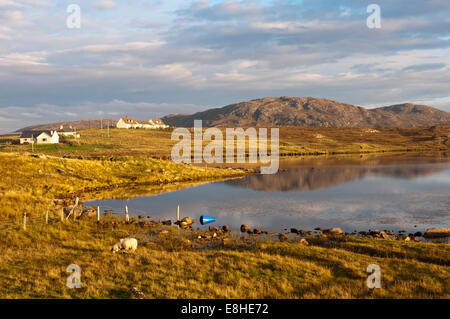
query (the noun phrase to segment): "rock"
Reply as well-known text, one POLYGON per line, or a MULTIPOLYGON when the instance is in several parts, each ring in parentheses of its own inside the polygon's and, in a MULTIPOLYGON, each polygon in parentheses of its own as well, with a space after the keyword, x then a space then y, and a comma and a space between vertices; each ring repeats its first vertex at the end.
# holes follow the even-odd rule
POLYGON ((286 242, 288 239, 288 237, 284 234, 279 234, 278 237, 281 243, 282 242, 286 242))
POLYGON ((327 233, 329 233, 333 235, 340 235, 344 233, 342 229, 338 228, 332 228, 328 230, 327 233))
POLYGON ((212 232, 217 232, 219 230, 218 227, 213 226, 209 226, 209 231, 212 232))
POLYGON ((302 238, 299 242, 299 244, 301 244, 307 246, 309 245, 309 243, 306 239, 302 238))
POLYGON ((182 224, 183 222, 189 225, 192 225, 193 224, 193 220, 189 217, 186 217, 181 220, 182 224))
POLYGON ((414 237, 414 241, 417 242, 421 242, 421 239, 417 237, 414 237))
POLYGON ((253 230, 253 234, 259 235, 264 233, 264 230, 256 228, 253 230))
POLYGON ((395 234, 394 233, 392 230, 388 230, 384 232, 386 233, 386 234, 391 236, 395 234))
POLYGON ((240 228, 241 232, 242 232, 244 233, 250 231, 250 227, 248 225, 244 224, 243 225, 242 224, 240 228))
POLYGON ((414 232, 414 237, 422 237, 423 234, 420 232, 416 232, 415 234, 414 232))
POLYGON ((230 230, 229 226, 228 225, 224 225, 222 228, 223 231, 225 232, 229 232, 230 230))
POLYGON ((181 228, 186 230, 190 228, 191 228, 192 224, 188 224, 187 222, 183 222, 183 220, 180 224, 180 226, 181 228))
POLYGON ((163 221, 162 224, 166 226, 171 226, 172 224, 171 220, 166 220, 168 221, 163 221))
POLYGON ((328 230, 328 228, 318 227, 317 227, 313 230, 318 230, 323 232, 327 232, 328 230))
POLYGON ((365 236, 369 235, 367 234, 369 233, 365 231, 361 231, 357 233, 360 235, 365 236))
POLYGON ((428 238, 435 238, 450 237, 450 228, 430 228, 432 229, 427 229, 423 237, 428 238))
POLYGON ((304 231, 306 230, 299 229, 297 232, 299 235, 304 237, 308 235, 308 232, 304 231))
POLYGON ((132 287, 130 291, 130 293, 133 298, 140 299, 145 299, 146 297, 144 293, 138 288, 136 287, 132 287))
POLYGON ((409 242, 411 239, 408 235, 404 240, 405 242, 409 242))
POLYGON ((290 229, 291 233, 293 233, 298 234, 298 230, 296 228, 292 228, 290 229))
POLYGON ((389 239, 392 237, 385 232, 383 231, 381 232, 380 233, 380 237, 384 239, 389 239))

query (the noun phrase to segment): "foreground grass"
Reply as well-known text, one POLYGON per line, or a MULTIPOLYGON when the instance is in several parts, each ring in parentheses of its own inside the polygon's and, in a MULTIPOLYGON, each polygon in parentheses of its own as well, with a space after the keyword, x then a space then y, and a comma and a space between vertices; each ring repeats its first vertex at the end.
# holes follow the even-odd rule
POLYGON ((78 195, 81 199, 117 196, 121 189, 125 188, 132 189, 145 187, 156 192, 177 188, 189 183, 236 177, 244 175, 245 171, 195 167, 187 165, 179 165, 169 161, 133 157, 119 158, 113 161, 105 160, 88 160, 68 159, 55 157, 35 158, 29 155, 24 155, 8 153, 0 153, 0 169, 2 177, 0 181, 0 217, 12 216, 26 212, 32 215, 36 212, 41 213, 49 209, 53 198, 73 198, 78 195))
MULTIPOLYGON (((450 133, 450 125, 439 125, 430 127, 402 128, 369 128, 295 127, 280 127, 280 156, 331 154, 358 154, 382 152, 429 151, 448 151, 450 147, 449 137, 450 133)), ((81 140, 66 139, 63 143, 56 145, 36 145, 34 151, 57 156, 83 156, 94 157, 127 156, 131 154, 136 157, 150 157, 164 159, 170 159, 172 146, 178 141, 171 141, 171 130, 143 130, 111 129, 107 135, 106 130, 94 129, 80 131, 81 140)), ((0 140, 0 150, 7 152, 31 152, 31 145, 15 145, 5 144, 6 141, 11 142, 17 141, 19 137, 3 136, 0 140)), ((210 141, 204 141, 205 146, 210 141)))
POLYGON ((17 227, 2 228, 0 271, 0 298, 130 298, 130 287, 137 287, 145 293, 148 298, 450 298, 450 253, 448 245, 356 238, 312 238, 310 246, 300 245, 293 236, 290 242, 279 243, 277 239, 257 240, 232 248, 224 248, 220 244, 209 246, 207 250, 198 245, 193 248, 175 244, 183 238, 189 238, 195 243, 195 235, 189 231, 177 231, 172 228, 165 239, 156 234, 160 229, 141 228, 137 225, 122 225, 109 228, 102 227, 91 221, 70 221, 44 225, 33 225, 26 232, 17 227), (111 245, 119 239, 130 234, 138 238, 140 245, 135 254, 113 254, 109 252, 111 245), (66 285, 66 267, 73 263, 80 265, 82 273, 82 289, 69 289, 66 285), (378 264, 381 268, 381 289, 369 290, 366 285, 367 274, 366 269, 369 264, 378 264))

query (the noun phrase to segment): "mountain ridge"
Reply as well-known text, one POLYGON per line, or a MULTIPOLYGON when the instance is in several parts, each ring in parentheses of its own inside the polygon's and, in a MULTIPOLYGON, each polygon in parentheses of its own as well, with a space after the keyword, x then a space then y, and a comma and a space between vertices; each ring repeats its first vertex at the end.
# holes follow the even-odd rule
POLYGON ((416 126, 426 126, 450 123, 450 113, 429 106, 410 103, 398 104, 371 109, 321 98, 307 97, 292 97, 284 96, 279 98, 271 97, 256 99, 245 102, 241 102, 192 114, 170 114, 162 118, 165 123, 172 126, 192 127, 194 119, 203 120, 203 126, 231 127, 236 126, 244 127, 255 126, 304 126, 347 127, 370 126, 378 127, 399 126, 409 127, 416 126))

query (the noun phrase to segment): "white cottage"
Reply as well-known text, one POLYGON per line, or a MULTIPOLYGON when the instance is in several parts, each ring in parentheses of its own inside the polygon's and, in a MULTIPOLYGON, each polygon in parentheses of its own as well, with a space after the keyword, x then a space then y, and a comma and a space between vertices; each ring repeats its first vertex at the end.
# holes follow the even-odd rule
POLYGON ((58 131, 32 131, 22 132, 21 136, 20 137, 20 144, 55 144, 59 143, 59 136, 57 132, 58 131))
POLYGON ((146 122, 147 121, 139 121, 129 117, 121 117, 117 123, 116 126, 118 128, 126 128, 124 129, 136 128, 153 129, 168 128, 169 126, 163 123, 162 119, 153 118, 146 122))

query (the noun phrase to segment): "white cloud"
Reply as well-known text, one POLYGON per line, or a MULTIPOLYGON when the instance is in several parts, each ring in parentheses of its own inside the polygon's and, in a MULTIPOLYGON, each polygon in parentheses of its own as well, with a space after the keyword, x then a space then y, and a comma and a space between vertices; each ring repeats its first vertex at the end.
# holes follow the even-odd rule
POLYGON ((108 0, 104 0, 102 1, 98 1, 94 3, 94 7, 98 9, 104 9, 102 10, 112 9, 116 7, 116 5, 114 1, 108 0))

